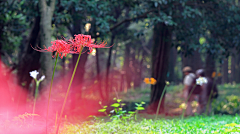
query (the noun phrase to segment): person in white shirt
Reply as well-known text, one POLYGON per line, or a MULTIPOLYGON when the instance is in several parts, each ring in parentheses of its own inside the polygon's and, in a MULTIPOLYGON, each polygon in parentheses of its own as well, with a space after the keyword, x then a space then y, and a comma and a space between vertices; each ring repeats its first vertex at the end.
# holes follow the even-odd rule
MULTIPOLYGON (((192 70, 191 67, 187 66, 183 68, 183 72, 185 76, 183 81, 184 87, 183 91, 183 95, 186 101, 186 98, 187 100, 189 93, 191 87, 192 89, 192 85, 195 79, 196 79, 196 76, 193 72, 192 74, 192 70)), ((192 110, 191 102, 197 97, 193 94, 192 94, 187 103, 186 113, 185 113, 186 115, 185 116, 193 115, 192 110)))

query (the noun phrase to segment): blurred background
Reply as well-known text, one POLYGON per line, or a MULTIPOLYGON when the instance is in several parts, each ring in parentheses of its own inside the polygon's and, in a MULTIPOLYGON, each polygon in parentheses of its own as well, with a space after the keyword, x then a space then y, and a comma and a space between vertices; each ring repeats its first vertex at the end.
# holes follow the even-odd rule
MULTIPOLYGON (((36 51, 32 48, 38 47, 42 48, 51 46, 51 41, 58 39, 68 39, 73 38, 75 34, 80 34, 91 35, 92 39, 97 42, 106 41, 110 48, 94 49, 91 55, 87 53, 88 49, 82 54, 73 83, 71 93, 69 100, 74 107, 81 107, 77 100, 89 99, 98 102, 103 100, 107 104, 111 102, 113 97, 120 97, 126 102, 129 110, 134 109, 134 102, 138 102, 145 101, 150 106, 159 100, 165 86, 165 81, 169 81, 170 85, 165 95, 161 109, 164 109, 177 108, 181 101, 182 84, 183 77, 182 68, 186 66, 192 66, 193 72, 201 68, 205 69, 207 76, 211 77, 214 72, 222 74, 216 80, 220 90, 220 94, 215 106, 215 113, 225 113, 234 114, 239 112, 240 104, 239 92, 240 74, 240 57, 239 53, 240 47, 240 4, 238 0, 120 0, 19 0, 0 0, 0 59, 7 68, 9 73, 16 76, 10 83, 16 83, 31 95, 33 96, 35 86, 29 73, 34 70, 38 70, 41 75, 46 75, 46 79, 41 83, 40 92, 44 95, 45 88, 50 84, 55 58, 52 58, 56 53, 45 53, 36 51), (153 78, 157 81, 155 85, 150 85, 143 82, 144 78, 153 78)), ((61 92, 66 90, 78 56, 77 54, 69 54, 58 61, 54 81, 55 85, 53 94, 59 94, 62 98, 61 92)), ((156 105, 150 109, 156 110, 156 105)), ((174 111, 171 113, 178 113, 174 111)))

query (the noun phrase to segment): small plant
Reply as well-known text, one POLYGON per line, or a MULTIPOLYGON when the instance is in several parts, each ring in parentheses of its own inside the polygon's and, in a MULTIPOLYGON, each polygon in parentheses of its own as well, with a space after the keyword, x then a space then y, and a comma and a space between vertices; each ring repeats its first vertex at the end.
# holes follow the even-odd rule
POLYGON ((145 110, 145 109, 142 105, 146 103, 144 102, 140 102, 142 103, 135 103, 136 107, 134 108, 136 109, 135 120, 137 120, 137 117, 138 111, 145 110))
POLYGON ((113 107, 113 110, 110 111, 108 115, 106 111, 107 106, 102 106, 102 104, 100 101, 99 104, 103 107, 97 111, 101 112, 110 117, 111 120, 120 120, 122 119, 126 121, 127 119, 130 120, 131 118, 131 117, 135 116, 135 120, 137 120, 137 117, 138 111, 144 110, 143 104, 145 104, 145 102, 137 103, 135 103, 136 107, 134 108, 137 110, 133 111, 129 111, 123 110, 123 106, 127 104, 120 102, 123 100, 119 99, 114 98, 113 100, 118 101, 114 103, 110 106, 113 107))

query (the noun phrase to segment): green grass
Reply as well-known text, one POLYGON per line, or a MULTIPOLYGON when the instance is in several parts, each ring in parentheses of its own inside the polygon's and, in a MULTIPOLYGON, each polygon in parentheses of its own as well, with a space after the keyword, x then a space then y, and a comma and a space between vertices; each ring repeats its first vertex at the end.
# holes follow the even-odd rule
MULTIPOLYGON (((132 101, 136 102, 147 101, 145 102, 149 101, 150 93, 151 92, 150 88, 146 88, 144 89, 140 89, 130 90, 126 93, 120 93, 121 98, 125 101, 132 102, 132 101)), ((219 93, 219 98, 221 99, 227 96, 232 95, 236 95, 240 97, 240 84, 226 84, 222 85, 218 85, 219 93)), ((184 85, 171 85, 167 87, 167 93, 171 94, 169 95, 174 95, 182 92, 183 86, 184 85)))
POLYGON ((240 97, 240 84, 225 84, 223 85, 218 85, 219 93, 219 95, 220 93, 219 98, 223 98, 230 95, 236 95, 240 97))
POLYGON ((118 120, 106 122, 104 121, 89 122, 85 122, 81 124, 69 124, 65 123, 61 130, 62 134, 82 133, 91 134, 123 134, 151 134, 168 133, 172 134, 177 133, 181 133, 183 134, 188 133, 192 134, 201 133, 217 133, 215 134, 223 133, 234 133, 240 132, 240 116, 236 115, 237 116, 223 115, 214 115, 216 116, 206 117, 200 116, 190 117, 183 120, 178 118, 172 119, 161 119, 157 120, 147 119, 142 119, 139 121, 130 120, 132 121, 124 121, 118 120))
MULTIPOLYGON (((240 134, 240 117, 238 114, 234 115, 223 115, 201 116, 189 117, 181 120, 179 116, 171 117, 164 117, 161 115, 159 115, 157 120, 153 120, 156 115, 142 114, 138 114, 138 120, 136 121, 133 119, 128 121, 116 120, 112 121, 104 117, 100 119, 87 121, 80 124, 72 124, 66 121, 61 128, 61 133, 64 134, 80 133, 93 134, 97 133, 102 134, 140 134, 151 134, 168 133, 172 134, 177 133, 183 134, 187 133, 191 134, 202 133, 221 133, 225 134, 230 133, 240 134)), ((233 111, 240 108, 240 84, 231 85, 231 84, 218 85, 219 93, 219 98, 215 101, 219 103, 213 103, 214 107, 219 107, 220 111, 225 109, 221 109, 226 106, 225 113, 230 114, 236 114, 233 111), (237 108, 232 106, 237 105, 237 108)), ((126 102, 131 102, 131 103, 144 101, 149 102, 150 93, 150 89, 137 89, 135 90, 131 90, 126 93, 120 93, 119 95, 122 100, 126 102)), ((182 101, 178 95, 182 92, 183 85, 176 85, 174 86, 169 86, 167 90, 168 96, 166 99, 167 110, 177 108, 182 101)))
MULTIPOLYGON (((214 101, 213 106, 215 113, 234 114, 240 112, 236 109, 240 109, 240 84, 225 84, 223 85, 218 85, 219 93, 218 99, 214 101), (232 97, 238 98, 233 101, 229 101, 229 98, 234 98, 232 97)), ((184 102, 184 98, 181 97, 182 89, 183 89, 183 85, 171 85, 167 87, 167 95, 168 95, 165 99, 166 110, 170 112, 174 111, 173 109, 179 108, 179 105, 184 102)), ((126 93, 120 93, 120 98, 125 102, 130 102, 131 104, 138 103, 142 101, 146 102, 146 104, 148 104, 150 100, 150 91, 151 93, 150 86, 149 88, 141 89, 130 90, 126 93)), ((130 105, 129 104, 128 109, 133 109, 131 108, 135 106, 134 105, 130 105)), ((179 114, 179 109, 177 112, 173 112, 173 114, 179 114)))

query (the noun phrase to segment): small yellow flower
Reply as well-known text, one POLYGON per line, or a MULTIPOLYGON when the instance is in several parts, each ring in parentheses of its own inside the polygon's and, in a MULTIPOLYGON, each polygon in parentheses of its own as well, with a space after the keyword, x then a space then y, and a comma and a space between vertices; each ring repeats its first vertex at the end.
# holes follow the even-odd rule
POLYGON ((144 81, 146 84, 150 84, 150 79, 149 78, 145 78, 144 81))
POLYGON ((157 79, 151 78, 150 79, 150 84, 155 85, 157 81, 155 80, 157 79))
POLYGON ((150 84, 155 85, 157 81, 155 80, 157 79, 151 78, 145 78, 144 81, 146 84, 150 84))
POLYGON ((212 78, 215 78, 216 74, 216 72, 213 72, 212 74, 212 78))

